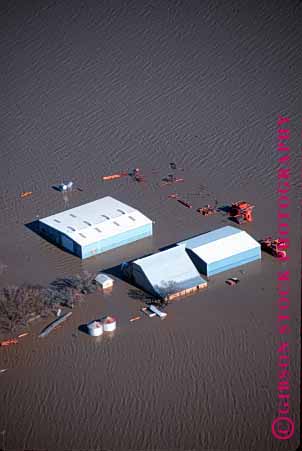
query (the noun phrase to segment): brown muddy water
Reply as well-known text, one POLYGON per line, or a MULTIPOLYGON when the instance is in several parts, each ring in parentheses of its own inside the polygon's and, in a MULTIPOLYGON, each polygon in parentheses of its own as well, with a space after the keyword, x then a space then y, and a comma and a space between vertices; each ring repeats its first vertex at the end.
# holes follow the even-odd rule
POLYGON ((207 290, 168 305, 166 320, 143 318, 131 324, 128 319, 137 315, 142 303, 132 295, 131 286, 118 279, 110 295, 90 295, 63 326, 43 340, 36 337, 47 321, 32 324, 31 334, 15 347, 0 349, 0 368, 9 368, 0 379, 0 438, 5 449, 90 450, 164 449, 197 450, 294 450, 299 442, 300 291, 299 150, 301 142, 300 52, 302 7, 301 1, 251 2, 179 1, 109 1, 99 2, 44 2, 42 7, 36 3, 2 2, 0 16, 1 106, 0 229, 0 285, 28 283, 46 284, 58 276, 77 274, 85 269, 93 271, 109 268, 125 260, 144 255, 186 237, 230 223, 225 216, 200 217, 194 210, 217 199, 220 206, 242 198, 256 205, 254 223, 242 226, 257 239, 277 233, 277 120, 279 113, 291 117, 291 236, 290 261, 285 267, 291 270, 290 345, 290 410, 297 429, 291 440, 277 441, 270 431, 278 406, 278 333, 277 274, 282 264, 263 253, 263 260, 211 278, 207 290), (155 221, 153 238, 83 261, 49 244, 26 227, 32 220, 97 199, 109 194, 137 208, 155 221), (108 312, 116 316, 119 324, 113 336, 94 339, 81 332, 80 325, 108 312), (135 185, 130 178, 104 183, 100 176, 140 167, 148 183, 135 185), (160 189, 158 181, 170 172, 170 162, 175 160, 185 183, 160 189), (50 188, 63 180, 73 180, 83 191, 64 196, 50 188), (166 197, 174 191, 193 204, 191 211, 166 197), (228 276, 241 278, 236 288, 224 284, 228 276), (19 199, 20 191, 34 191, 31 198, 19 199))

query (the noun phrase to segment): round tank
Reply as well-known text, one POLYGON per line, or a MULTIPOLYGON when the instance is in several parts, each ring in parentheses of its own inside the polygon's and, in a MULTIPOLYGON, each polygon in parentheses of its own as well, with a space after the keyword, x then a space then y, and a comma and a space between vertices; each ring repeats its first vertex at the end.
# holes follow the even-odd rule
POLYGON ((97 321, 93 321, 89 323, 88 322, 87 327, 89 335, 94 336, 99 336, 103 334, 103 326, 101 322, 97 321))
POLYGON ((108 316, 103 320, 103 330, 106 332, 110 332, 115 330, 116 328, 116 319, 114 317, 108 316))

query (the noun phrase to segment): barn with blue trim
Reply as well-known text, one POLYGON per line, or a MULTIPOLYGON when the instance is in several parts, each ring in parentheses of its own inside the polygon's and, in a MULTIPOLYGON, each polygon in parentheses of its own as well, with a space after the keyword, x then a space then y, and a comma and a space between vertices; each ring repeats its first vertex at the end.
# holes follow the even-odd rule
POLYGON ((177 243, 177 245, 185 248, 192 261, 200 273, 209 276, 246 264, 253 261, 261 259, 261 247, 259 243, 246 232, 235 227, 230 226, 226 226, 177 243))
POLYGON ((130 243, 152 235, 152 230, 153 222, 138 210, 119 201, 109 196, 91 202, 53 215, 39 220, 39 233, 47 239, 62 248, 84 259, 130 243))
POLYGON ((134 261, 129 264, 130 268, 127 268, 128 276, 130 275, 132 282, 140 288, 156 297, 169 300, 173 299, 180 296, 187 295, 207 286, 207 282, 200 275, 183 247, 175 246, 174 247, 134 261))

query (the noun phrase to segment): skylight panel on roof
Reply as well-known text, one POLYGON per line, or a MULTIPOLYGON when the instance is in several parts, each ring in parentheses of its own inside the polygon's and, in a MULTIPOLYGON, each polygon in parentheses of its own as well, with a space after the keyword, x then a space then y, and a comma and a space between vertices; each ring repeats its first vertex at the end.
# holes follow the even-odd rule
POLYGON ((72 227, 71 226, 67 226, 67 228, 73 231, 75 231, 77 230, 72 227))
POLYGON ((94 229, 100 233, 102 233, 102 229, 101 231, 98 227, 94 227, 96 228, 94 229))
POLYGON ((89 226, 93 226, 92 225, 91 223, 87 221, 82 221, 89 226))
POLYGON ((126 214, 126 212, 120 209, 118 209, 116 210, 122 214, 126 214))
POLYGON ((115 221, 113 223, 118 226, 120 226, 120 224, 115 221))
POLYGON ((83 237, 83 238, 87 238, 84 234, 80 232, 79 235, 83 237))
POLYGON ((75 215, 71 213, 70 214, 71 217, 76 218, 76 215, 75 215))
POLYGON ((54 219, 55 222, 60 223, 61 223, 61 221, 57 219, 54 219))
POLYGON ((129 219, 132 219, 130 220, 135 221, 135 220, 136 219, 131 216, 129 216, 129 219))
POLYGON ((108 220, 111 218, 108 216, 103 214, 102 217, 103 217, 108 220))

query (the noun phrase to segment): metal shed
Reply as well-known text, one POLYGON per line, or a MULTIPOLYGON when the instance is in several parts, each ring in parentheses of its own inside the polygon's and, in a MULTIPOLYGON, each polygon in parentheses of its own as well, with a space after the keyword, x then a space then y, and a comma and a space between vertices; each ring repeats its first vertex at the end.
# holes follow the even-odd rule
POLYGON ((95 281, 104 289, 111 288, 113 285, 113 279, 106 274, 102 273, 100 273, 95 277, 95 281))
POLYGON ((183 247, 176 246, 167 250, 133 261, 130 265, 130 269, 133 282, 144 290, 156 297, 170 300, 180 296, 188 294, 207 286, 207 283, 199 274, 183 247))
POLYGON ((152 221, 136 209, 121 202, 109 196, 53 215, 39 220, 39 232, 52 242, 83 259, 138 240, 148 236, 152 235, 152 221))
POLYGON ((184 241, 177 243, 179 247, 184 247, 193 262, 200 273, 210 276, 253 261, 261 259, 261 247, 259 243, 246 232, 235 227, 230 226, 226 226, 216 230, 206 233, 184 241))

